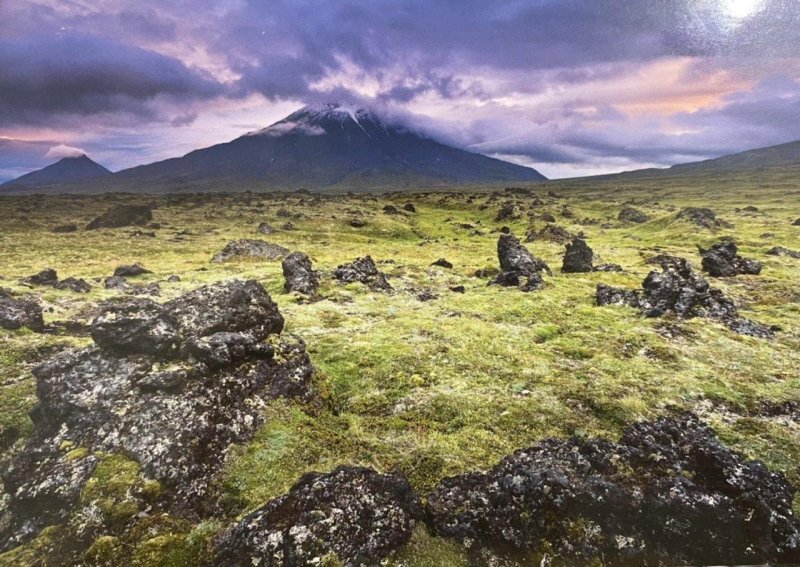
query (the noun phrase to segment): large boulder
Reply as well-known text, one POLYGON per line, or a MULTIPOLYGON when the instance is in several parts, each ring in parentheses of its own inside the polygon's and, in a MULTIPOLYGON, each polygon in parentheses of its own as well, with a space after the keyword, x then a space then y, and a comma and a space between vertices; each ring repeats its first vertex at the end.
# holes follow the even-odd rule
POLYGON ((463 541, 477 557, 485 550, 519 561, 534 554, 546 554, 568 564, 656 565, 697 564, 759 564, 800 561, 800 523, 791 510, 794 491, 781 473, 770 472, 762 462, 748 460, 722 445, 711 430, 690 414, 629 426, 618 443, 595 439, 548 440, 510 455, 486 473, 472 473, 445 479, 428 498, 428 516, 435 534, 463 541))
POLYGON ((624 207, 620 212, 618 216, 618 220, 628 222, 636 223, 638 224, 646 222, 649 220, 646 214, 632 207, 624 207))
POLYGON ((101 455, 122 454, 136 462, 145 477, 159 482, 163 488, 160 508, 195 513, 207 506, 214 480, 232 444, 247 440, 265 420, 264 405, 269 400, 284 396, 312 406, 320 405, 315 374, 302 341, 276 336, 283 328, 283 319, 263 287, 255 281, 235 281, 207 286, 162 305, 144 299, 105 306, 91 327, 96 346, 62 352, 35 368, 38 402, 31 414, 35 429, 26 447, 1 472, 9 498, 9 516, 0 529, 0 548, 10 548, 34 536, 44 526, 58 524, 78 512, 80 494, 101 455), (64 451, 64 446, 81 448, 77 454, 64 451), (270 343, 261 342, 271 335, 270 343))
POLYGON ((370 256, 361 257, 350 263, 340 265, 334 270, 333 274, 334 278, 343 283, 350 283, 359 282, 364 284, 374 291, 388 291, 392 289, 385 275, 378 270, 373 260, 370 256))
POLYGON ((422 517, 419 500, 405 479, 396 475, 382 475, 370 469, 357 467, 341 467, 328 474, 308 473, 285 495, 277 498, 244 518, 240 523, 222 537, 218 545, 214 565, 228 567, 251 565, 294 567, 331 564, 348 566, 377 565, 391 552, 403 547, 409 540, 416 522, 422 517))
POLYGON ((311 260, 306 254, 299 252, 294 252, 285 257, 282 263, 282 268, 285 279, 285 290, 288 292, 295 292, 312 297, 316 297, 319 284, 319 279, 317 274, 313 268, 311 260))
POLYGON ((567 273, 584 273, 593 271, 593 260, 594 256, 592 250, 583 239, 577 238, 567 245, 563 259, 562 272, 567 273))
POLYGON ((776 246, 767 250, 766 254, 774 256, 785 256, 796 259, 800 259, 800 251, 796 251, 780 246, 776 246))
POLYGON ((516 237, 510 234, 501 234, 498 240, 497 247, 498 258, 500 263, 501 271, 510 272, 518 272, 523 275, 528 275, 536 273, 545 272, 551 275, 551 271, 545 262, 533 256, 520 242, 516 237))
POLYGON ((116 267, 114 271, 113 276, 118 277, 133 277, 145 274, 149 274, 153 272, 145 268, 138 263, 135 263, 131 265, 121 265, 116 267))
POLYGON ((86 230, 93 230, 103 228, 117 228, 129 226, 146 226, 153 218, 152 211, 148 206, 138 205, 119 205, 110 209, 98 217, 94 219, 87 225, 86 230))
POLYGON ((719 321, 738 333, 763 338, 770 338, 774 336, 774 329, 745 319, 740 316, 734 303, 718 289, 710 287, 707 281, 695 272, 690 263, 684 259, 665 255, 655 258, 660 262, 662 271, 651 271, 643 282, 641 291, 615 288, 599 283, 596 292, 596 305, 624 304, 639 308, 646 317, 657 317, 669 314, 684 318, 703 317, 719 321))
POLYGON ((289 254, 289 250, 279 245, 260 240, 250 239, 240 239, 229 242, 222 251, 218 253, 212 258, 212 262, 219 263, 231 260, 244 258, 251 259, 278 260, 289 254))
POLYGON ((688 221, 700 227, 705 228, 730 227, 730 224, 718 218, 712 209, 701 207, 687 207, 678 212, 676 218, 688 221))
POLYGON ((714 277, 729 277, 744 274, 756 275, 760 274, 762 267, 761 263, 754 260, 744 258, 738 254, 738 249, 736 244, 730 240, 712 245, 708 250, 701 250, 702 260, 702 269, 710 275, 714 277))
POLYGON ((14 330, 26 327, 37 332, 42 332, 45 327, 43 318, 42 307, 37 301, 29 297, 15 297, 9 292, 0 288, 0 327, 9 330, 14 330))

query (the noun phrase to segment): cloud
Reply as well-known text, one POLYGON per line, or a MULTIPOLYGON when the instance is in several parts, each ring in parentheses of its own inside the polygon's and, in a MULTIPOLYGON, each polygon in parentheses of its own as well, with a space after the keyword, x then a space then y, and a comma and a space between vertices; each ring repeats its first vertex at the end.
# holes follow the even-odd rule
POLYGON ((46 158, 56 159, 76 157, 80 157, 86 155, 86 151, 80 148, 68 146, 63 144, 59 144, 50 148, 45 155, 46 158))

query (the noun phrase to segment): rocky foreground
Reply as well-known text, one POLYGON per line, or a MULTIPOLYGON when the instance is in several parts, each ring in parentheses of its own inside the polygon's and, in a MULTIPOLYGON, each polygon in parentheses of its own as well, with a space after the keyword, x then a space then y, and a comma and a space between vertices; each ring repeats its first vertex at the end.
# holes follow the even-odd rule
MULTIPOLYGON (((602 439, 547 440, 508 456, 490 470, 446 478, 428 494, 417 494, 403 476, 352 466, 303 476, 288 493, 268 502, 236 523, 221 529, 211 543, 210 562, 215 565, 375 565, 407 545, 416 526, 463 545, 476 562, 490 562, 501 556, 520 563, 553 556, 578 565, 599 560, 613 564, 678 564, 800 562, 800 523, 791 510, 795 490, 783 476, 726 448, 695 415, 683 414, 630 426, 616 444, 602 439)), ((92 347, 59 353, 36 368, 38 403, 32 415, 36 430, 26 446, 1 473, 9 497, 0 540, 5 551, 27 542, 55 523, 65 526, 56 555, 68 564, 102 559, 96 543, 116 534, 143 528, 160 510, 191 519, 213 517, 224 508, 214 484, 229 448, 248 439, 264 421, 263 404, 278 397, 294 400, 312 414, 324 404, 320 382, 301 342, 282 336, 284 319, 260 283, 236 280, 203 287, 163 304, 142 297, 105 303, 91 325, 92 347), (115 454, 131 461, 140 475, 133 489, 112 499, 93 492, 98 473, 115 454)), ((516 241, 501 237, 501 254, 511 250, 505 269, 530 277, 547 266, 537 264, 516 241)), ((703 305, 709 292, 684 265, 663 263, 667 282, 693 279, 693 304, 703 305)), ((367 258, 337 270, 346 279, 363 268, 369 283, 384 282, 367 258)), ((614 291, 644 309, 659 305, 657 288, 646 286, 644 294, 614 291)), ((285 266, 293 286, 313 274, 303 257, 285 266)))

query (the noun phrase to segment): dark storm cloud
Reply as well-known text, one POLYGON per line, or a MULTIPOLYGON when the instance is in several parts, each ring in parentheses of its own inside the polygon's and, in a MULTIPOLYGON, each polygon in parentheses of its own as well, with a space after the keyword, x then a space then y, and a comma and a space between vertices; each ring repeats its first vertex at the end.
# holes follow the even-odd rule
POLYGON ((188 68, 179 61, 139 48, 90 37, 65 37, 59 39, 16 41, 0 41, 0 127, 24 124, 45 124, 52 126, 63 116, 88 116, 112 113, 131 114, 145 121, 159 120, 161 116, 158 106, 154 103, 160 97, 170 100, 188 101, 216 96, 224 92, 222 87, 212 79, 188 68))

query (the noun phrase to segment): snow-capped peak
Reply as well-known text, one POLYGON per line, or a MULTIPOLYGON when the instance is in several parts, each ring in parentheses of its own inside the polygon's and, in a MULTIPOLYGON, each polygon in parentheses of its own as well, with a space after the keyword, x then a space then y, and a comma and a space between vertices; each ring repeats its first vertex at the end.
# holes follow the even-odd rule
POLYGON ((331 121, 342 125, 351 121, 367 133, 362 123, 366 120, 375 123, 380 123, 371 111, 353 106, 339 103, 319 103, 305 106, 290 115, 286 118, 264 129, 248 133, 249 136, 255 135, 278 136, 289 134, 321 135, 326 133, 326 126, 330 126, 331 121))

